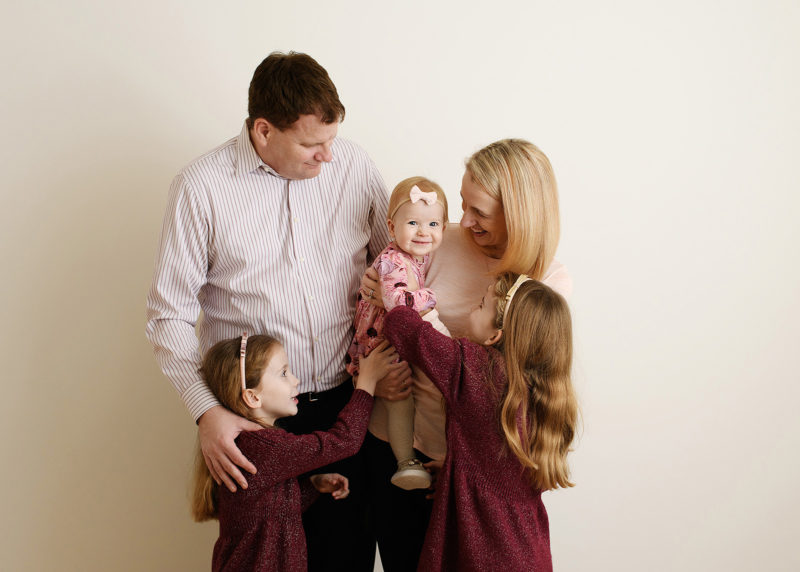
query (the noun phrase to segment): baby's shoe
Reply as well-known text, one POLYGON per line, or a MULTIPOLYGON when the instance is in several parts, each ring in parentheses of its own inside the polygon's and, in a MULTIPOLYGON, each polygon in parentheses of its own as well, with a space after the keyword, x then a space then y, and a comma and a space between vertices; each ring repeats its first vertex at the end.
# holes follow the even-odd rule
POLYGON ((405 490, 422 489, 430 488, 432 481, 430 474, 426 471, 421 462, 417 458, 412 458, 407 460, 399 462, 397 470, 391 478, 391 483, 405 490))

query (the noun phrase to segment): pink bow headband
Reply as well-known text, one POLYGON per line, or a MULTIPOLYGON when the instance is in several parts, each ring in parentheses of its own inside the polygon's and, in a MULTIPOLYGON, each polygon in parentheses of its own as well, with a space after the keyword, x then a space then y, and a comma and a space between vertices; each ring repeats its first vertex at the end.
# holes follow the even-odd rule
POLYGON ((424 192, 420 190, 418 186, 414 185, 411 189, 409 195, 410 200, 413 204, 421 200, 429 206, 431 206, 435 204, 438 198, 436 192, 424 192))
MULTIPOLYGON (((431 206, 438 202, 445 205, 439 201, 437 193, 433 191, 429 192, 423 192, 416 184, 410 189, 409 196, 409 201, 413 204, 422 201, 427 205, 431 206)), ((403 201, 397 205, 393 211, 389 213, 388 218, 393 218, 398 209, 407 201, 403 201)))

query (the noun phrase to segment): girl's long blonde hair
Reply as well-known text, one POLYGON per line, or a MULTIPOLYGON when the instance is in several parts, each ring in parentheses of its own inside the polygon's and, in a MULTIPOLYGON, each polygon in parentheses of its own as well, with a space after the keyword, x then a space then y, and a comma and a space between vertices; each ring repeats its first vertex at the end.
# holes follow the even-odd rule
POLYGON ((497 347, 504 355, 508 386, 500 408, 500 423, 509 448, 530 473, 532 486, 544 490, 573 486, 569 479, 569 469, 566 458, 575 434, 578 417, 578 407, 571 380, 572 346, 571 316, 566 301, 549 287, 535 280, 524 282, 513 295, 507 314, 505 297, 518 275, 507 273, 499 277, 494 289, 498 299, 496 325, 504 333, 497 347))
MULTIPOLYGON (((258 419, 242 400, 242 390, 240 364, 241 337, 221 341, 210 348, 204 357, 200 371, 207 385, 221 405, 238 415, 251 421, 264 425, 263 421, 258 419)), ((191 513, 194 520, 198 522, 206 521, 217 517, 217 485, 210 473, 198 442, 196 450, 194 471, 190 497, 191 513)), ((280 345, 277 339, 267 335, 255 335, 249 337, 247 341, 245 364, 245 378, 247 389, 257 387, 273 353, 280 345)))

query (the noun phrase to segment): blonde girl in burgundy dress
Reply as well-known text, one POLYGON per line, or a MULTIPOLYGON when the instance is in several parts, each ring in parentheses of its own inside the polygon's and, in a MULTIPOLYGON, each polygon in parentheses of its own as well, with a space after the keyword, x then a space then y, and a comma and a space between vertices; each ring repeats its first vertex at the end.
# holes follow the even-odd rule
POLYGON ((469 317, 469 337, 455 340, 437 333, 415 313, 399 307, 386 314, 385 333, 402 358, 421 368, 443 394, 447 408, 447 454, 437 480, 433 511, 417 569, 427 572, 500 570, 505 571, 552 571, 548 516, 541 498, 542 491, 571 486, 566 458, 575 433, 578 411, 570 376, 572 357, 572 338, 570 314, 564 298, 547 286, 524 275, 504 274, 490 286, 469 317))

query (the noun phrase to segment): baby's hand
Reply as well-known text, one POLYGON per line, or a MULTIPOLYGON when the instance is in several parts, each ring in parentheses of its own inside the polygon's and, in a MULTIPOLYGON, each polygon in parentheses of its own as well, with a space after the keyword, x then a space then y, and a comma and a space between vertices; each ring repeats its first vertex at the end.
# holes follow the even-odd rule
POLYGON ((321 493, 330 493, 335 500, 340 500, 346 498, 349 494, 349 480, 343 475, 337 473, 314 474, 310 478, 312 485, 321 493))
POLYGON ((385 340, 372 350, 368 356, 359 358, 359 374, 356 381, 356 387, 364 390, 374 395, 376 383, 390 372, 390 367, 398 357, 395 348, 391 345, 385 340))

